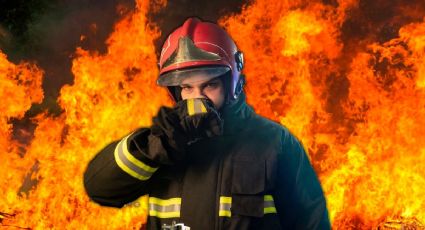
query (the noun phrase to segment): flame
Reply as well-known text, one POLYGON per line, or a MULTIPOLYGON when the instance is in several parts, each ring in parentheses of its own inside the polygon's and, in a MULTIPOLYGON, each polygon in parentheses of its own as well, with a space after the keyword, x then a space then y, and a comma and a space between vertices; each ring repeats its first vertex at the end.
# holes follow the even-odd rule
MULTIPOLYGON (((3 196, 0 202, 1 212, 8 212, 13 205, 21 200, 17 193, 22 183, 22 179, 26 170, 31 167, 32 163, 29 159, 22 157, 22 147, 18 141, 14 139, 13 127, 10 123, 12 119, 18 119, 24 117, 25 112, 30 109, 32 103, 40 103, 43 98, 43 92, 41 88, 41 84, 43 72, 33 64, 27 63, 21 63, 16 65, 8 61, 6 55, 0 51, 0 90, 2 101, 0 108, 1 113, 0 118, 0 153, 2 161, 2 167, 0 167, 0 172, 2 176, 2 192, 3 196)), ((0 212, 0 221, 2 216, 0 212)))
MULTIPOLYGON (((348 12, 359 7, 358 0, 340 0, 333 4, 325 4, 321 1, 277 1, 272 4, 265 0, 257 0, 243 7, 240 13, 222 17, 218 23, 226 28, 244 53, 246 64, 244 71, 248 82, 246 89, 248 101, 257 112, 286 126, 301 139, 321 180, 327 198, 333 229, 421 229, 425 220, 425 174, 420 164, 425 161, 425 132, 423 128, 425 124, 425 20, 403 25, 395 38, 380 43, 371 35, 361 41, 362 46, 356 47, 356 41, 343 40, 342 26, 349 16, 348 12)), ((150 6, 148 1, 139 0, 134 11, 129 11, 119 6, 117 10, 128 13, 116 25, 107 42, 107 53, 90 52, 78 47, 72 67, 75 83, 63 87, 58 101, 63 111, 59 116, 54 117, 44 112, 31 119, 37 126, 30 144, 22 147, 10 119, 22 119, 33 103, 40 103, 43 97, 41 83, 43 72, 33 64, 23 63, 16 65, 9 62, 4 54, 0 53, 0 93, 6 102, 0 105, 0 145, 3 162, 1 192, 5 195, 0 201, 0 226, 11 226, 35 229, 58 228, 80 229, 82 225, 87 229, 136 229, 146 222, 146 196, 121 209, 101 207, 89 201, 82 184, 82 175, 89 160, 106 144, 121 137, 140 126, 148 126, 159 106, 172 104, 165 90, 156 86, 157 70, 154 42, 160 35, 160 31, 145 15, 150 11, 156 11, 167 4, 162 0, 150 6)))
MULTIPOLYGON (((126 229, 139 227, 146 222, 146 198, 144 197, 122 209, 106 208, 89 201, 82 184, 82 176, 87 164, 97 151, 113 140, 120 138, 140 126, 149 126, 151 118, 164 102, 171 104, 167 92, 156 86, 157 73, 154 41, 160 34, 158 30, 148 22, 145 16, 148 10, 149 2, 139 1, 134 13, 125 17, 115 25, 115 29, 107 41, 108 49, 106 54, 91 53, 78 47, 76 57, 73 61, 72 70, 75 77, 74 83, 63 87, 58 101, 64 112, 59 117, 52 117, 44 113, 39 115, 33 119, 37 126, 33 138, 22 159, 14 152, 7 151, 6 161, 8 165, 0 168, 9 176, 0 189, 7 194, 7 199, 0 201, 0 212, 10 214, 2 217, 4 226, 15 226, 36 229, 59 228, 80 229, 83 224, 86 229, 126 229), (25 177, 38 181, 27 196, 16 194, 25 177)), ((31 104, 42 100, 38 98, 29 101, 29 95, 24 95, 25 90, 36 88, 35 93, 42 88, 15 82, 2 80, 1 88, 16 93, 23 102, 13 101, 6 103, 7 107, 2 109, 7 115, 2 121, 10 117, 21 117, 31 104), (21 105, 15 108, 9 105, 21 105)), ((2 146, 14 146, 8 139, 2 139, 2 146)), ((39 72, 35 72, 29 79, 42 77, 39 72)), ((2 125, 11 129, 5 121, 2 125)), ((1 63, 7 62, 2 55, 1 63)), ((23 65, 22 71, 27 71, 23 65)))
POLYGON ((333 228, 338 229, 371 229, 389 220, 415 218, 421 223, 425 223, 425 176, 420 163, 425 160, 425 149, 421 143, 425 143, 425 133, 422 128, 425 118, 424 66, 425 43, 425 21, 401 27, 398 37, 384 43, 370 42, 364 51, 353 54, 349 61, 342 62, 344 46, 341 36, 341 28, 348 10, 357 7, 357 1, 339 1, 337 7, 315 2, 308 4, 304 2, 277 2, 273 4, 260 0, 243 9, 241 14, 223 18, 220 23, 227 28, 245 54, 247 62, 245 71, 248 80, 247 97, 261 115, 281 122, 301 138, 319 175, 326 194, 333 228))

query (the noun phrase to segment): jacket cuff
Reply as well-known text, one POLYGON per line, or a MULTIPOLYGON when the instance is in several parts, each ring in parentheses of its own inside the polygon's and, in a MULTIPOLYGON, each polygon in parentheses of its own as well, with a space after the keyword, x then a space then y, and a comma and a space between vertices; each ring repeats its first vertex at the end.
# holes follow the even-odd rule
POLYGON ((149 179, 154 173, 158 168, 158 166, 148 160, 138 151, 134 151, 130 146, 133 133, 121 139, 116 146, 114 152, 114 158, 116 163, 119 167, 121 169, 128 174, 133 177, 143 181, 149 179))

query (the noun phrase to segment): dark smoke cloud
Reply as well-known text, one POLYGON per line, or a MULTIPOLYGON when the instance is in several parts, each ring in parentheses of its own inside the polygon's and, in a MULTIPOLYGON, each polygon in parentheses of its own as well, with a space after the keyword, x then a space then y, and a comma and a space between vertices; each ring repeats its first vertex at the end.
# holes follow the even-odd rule
MULTIPOLYGON (((13 29, 15 42, 2 42, 7 44, 0 47, 9 57, 12 61, 17 62, 21 60, 31 61, 37 63, 45 72, 43 86, 45 98, 42 104, 34 106, 29 112, 32 116, 44 109, 48 109, 51 113, 60 113, 56 102, 61 87, 65 84, 71 84, 73 80, 71 69, 72 57, 77 46, 89 50, 96 50, 102 52, 106 51, 105 40, 112 31, 114 23, 122 16, 122 12, 118 12, 117 6, 121 5, 120 9, 126 8, 130 9, 134 8, 134 2, 131 0, 104 0, 100 1, 74 0, 65 0, 52 2, 42 9, 33 9, 41 12, 36 16, 31 17, 26 21, 21 22, 26 24, 19 26, 20 30, 16 32, 13 29), (82 35, 86 39, 81 39, 82 35)), ((15 25, 10 23, 7 25, 15 25)))
MULTIPOLYGON (((41 104, 34 104, 26 114, 24 118, 19 120, 15 119, 11 120, 13 124, 13 137, 21 142, 24 146, 30 142, 36 125, 31 122, 30 118, 45 110, 56 116, 62 112, 56 101, 59 95, 61 87, 65 84, 72 84, 73 78, 71 71, 72 60, 77 46, 89 50, 95 50, 102 53, 106 51, 105 41, 113 29, 114 24, 126 13, 124 9, 133 10, 135 5, 133 0, 104 0, 100 1, 74 0, 59 1, 55 0, 41 0, 46 4, 37 4, 32 0, 19 2, 14 4, 2 4, 2 7, 10 7, 9 11, 4 8, 0 11, 8 13, 0 22, 4 26, 0 26, 0 49, 7 54, 10 60, 17 63, 23 60, 36 63, 45 72, 43 81, 44 99, 41 104), (23 18, 22 15, 32 15, 23 18), (86 39, 81 39, 82 35, 86 39)), ((24 147, 21 154, 24 154, 24 147)))
POLYGON ((388 41, 398 36, 398 32, 401 27, 410 23, 422 21, 425 16, 423 12, 425 12, 425 0, 394 0, 390 1, 386 0, 360 0, 358 7, 349 11, 348 16, 342 26, 342 39, 349 49, 355 49, 352 46, 363 49, 362 45, 372 42, 383 42, 388 41))
MULTIPOLYGON (((1 4, 2 7, 10 7, 10 14, 0 19, 0 23, 8 26, 0 26, 0 49, 7 54, 14 63, 22 60, 34 62, 45 71, 43 83, 43 88, 45 96, 43 103, 39 105, 33 105, 24 118, 19 120, 12 120, 13 126, 13 138, 21 142, 20 154, 22 158, 25 154, 25 146, 31 142, 36 124, 32 123, 30 118, 46 109, 52 114, 61 114, 60 109, 56 102, 61 88, 64 84, 72 84, 73 78, 71 71, 72 58, 77 46, 89 50, 95 50, 102 53, 106 51, 105 41, 113 29, 114 23, 126 13, 124 9, 134 9, 134 0, 105 0, 99 1, 75 0, 55 1, 45 0, 43 6, 32 0, 26 1, 19 0, 21 4, 1 4), (7 21, 13 19, 17 21, 7 21), (86 39, 81 39, 82 35, 86 39)), ((37 185, 37 181, 31 179, 31 175, 38 170, 38 162, 35 163, 25 178, 21 187, 18 192, 21 196, 37 185)), ((1 12, 8 12, 3 8, 1 12)))

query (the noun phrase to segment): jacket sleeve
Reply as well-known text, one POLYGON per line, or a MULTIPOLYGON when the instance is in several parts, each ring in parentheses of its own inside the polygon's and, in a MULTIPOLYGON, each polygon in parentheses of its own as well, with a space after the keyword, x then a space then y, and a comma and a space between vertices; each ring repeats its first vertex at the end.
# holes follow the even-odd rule
POLYGON ((136 199, 141 196, 148 193, 150 185, 155 181, 155 173, 158 169, 160 165, 172 163, 168 156, 168 152, 161 141, 161 137, 153 134, 151 128, 141 128, 119 140, 113 142, 105 147, 90 161, 84 174, 84 186, 89 197, 94 201, 102 205, 116 207, 121 207, 125 204, 136 199))
POLYGON ((282 137, 282 152, 278 156, 277 183, 277 187, 274 198, 276 207, 281 224, 284 229, 329 229, 331 228, 326 205, 326 200, 321 186, 317 176, 311 165, 305 150, 300 142, 285 128, 282 137))

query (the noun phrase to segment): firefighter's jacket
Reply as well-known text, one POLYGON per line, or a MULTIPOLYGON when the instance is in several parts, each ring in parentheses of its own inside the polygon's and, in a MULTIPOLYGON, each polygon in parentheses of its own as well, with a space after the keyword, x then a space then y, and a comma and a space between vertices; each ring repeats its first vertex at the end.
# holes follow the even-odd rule
POLYGON ((190 146, 184 161, 173 162, 159 136, 152 136, 150 128, 141 128, 120 140, 113 142, 100 151, 89 164, 84 176, 84 183, 87 193, 93 201, 105 206, 121 207, 143 195, 149 194, 147 229, 160 229, 163 224, 170 224, 174 221, 189 226, 191 230, 213 230, 224 229, 241 230, 250 229, 254 230, 293 229, 330 229, 326 202, 318 179, 300 142, 285 128, 256 114, 245 102, 243 96, 239 102, 224 111, 224 132, 223 136, 200 140, 190 146))

